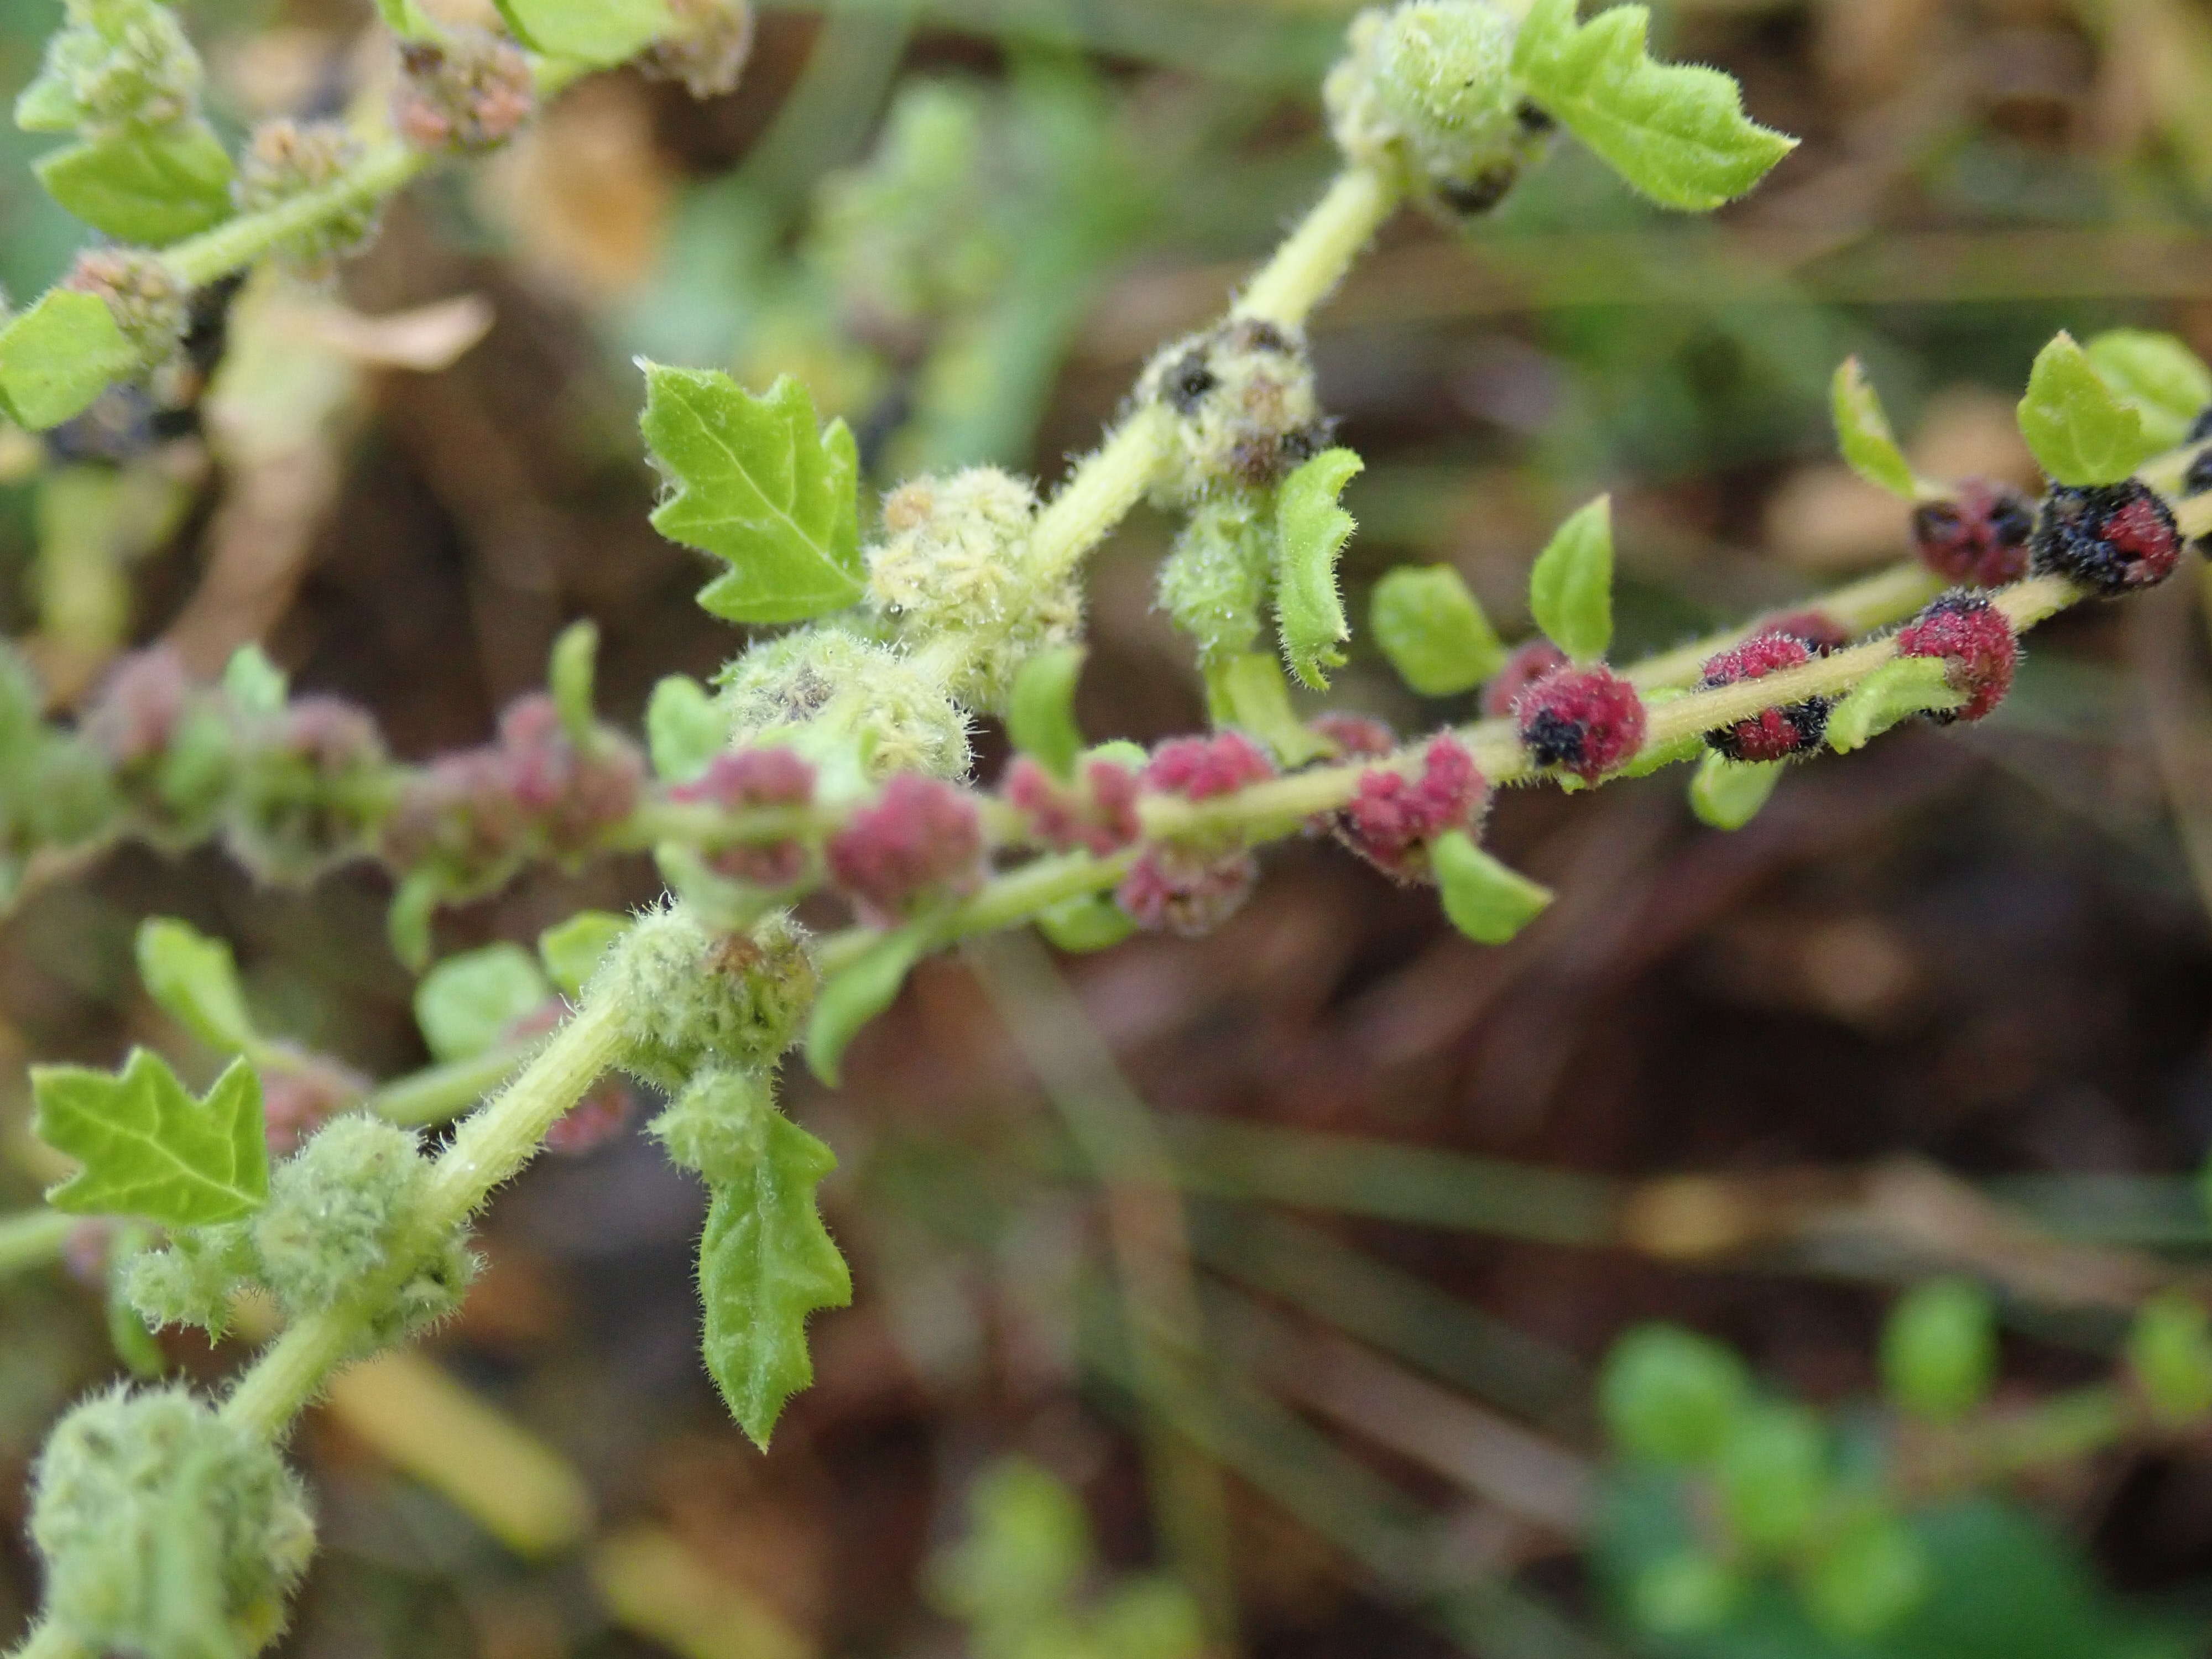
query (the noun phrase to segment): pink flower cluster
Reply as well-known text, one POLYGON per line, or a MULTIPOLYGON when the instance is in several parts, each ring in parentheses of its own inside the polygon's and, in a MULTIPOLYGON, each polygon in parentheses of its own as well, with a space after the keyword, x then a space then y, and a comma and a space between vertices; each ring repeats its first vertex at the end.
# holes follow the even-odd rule
MULTIPOLYGON (((1824 696, 1770 708, 1705 735, 1708 744, 1728 758, 1741 762, 1769 762, 1783 759, 1815 747, 1823 737, 1833 701, 1824 696)), ((1757 678, 1808 663, 1816 654, 1799 635, 1776 629, 1755 635, 1713 655, 1704 665, 1698 689, 1708 690, 1757 678)))
POLYGON ((1414 777, 1391 768, 1374 768, 1362 774, 1352 799, 1337 816, 1334 828, 1340 839, 1358 854, 1396 880, 1410 881, 1426 873, 1426 844, 1449 830, 1468 828, 1486 803, 1489 787, 1464 745, 1448 732, 1433 738, 1423 755, 1420 772, 1414 777))
POLYGON ((1079 783, 1063 783, 1029 756, 1016 757, 1007 772, 1004 793, 1008 802, 1024 814, 1037 841, 1058 852, 1082 849, 1102 858, 1135 842, 1141 832, 1138 813, 1139 779, 1128 769, 1105 759, 1092 759, 1084 764, 1079 783))
POLYGON ((984 843, 975 806, 958 788, 940 781, 903 772, 890 777, 874 802, 856 811, 827 843, 827 858, 831 878, 869 921, 886 924, 908 912, 917 900, 937 894, 970 891, 981 880, 984 843))
POLYGON ((1174 738, 1159 744, 1145 769, 1142 781, 1150 789, 1196 802, 1226 794, 1274 776, 1275 768, 1268 757, 1241 732, 1228 730, 1211 736, 1174 738))
POLYGON ((1633 685, 1601 665, 1586 669, 1571 666, 1557 669, 1526 686, 1512 707, 1523 744, 1539 765, 1560 769, 1592 781, 1632 758, 1642 745, 1647 725, 1645 708, 1633 685))
POLYGON ((1931 713, 1929 718, 1939 724, 1981 720, 2002 702, 2012 684, 2019 653, 2017 638, 2005 617, 1987 599, 1961 590, 1936 599, 1895 636, 1899 656, 1945 659, 1948 681, 1952 689, 1968 699, 1959 709, 1931 713))
MULTIPOLYGON (((670 799, 679 803, 710 805, 729 811, 778 806, 804 806, 812 800, 816 779, 813 768, 793 750, 781 746, 725 752, 715 757, 698 780, 670 790, 670 799)), ((712 868, 726 878, 765 888, 782 888, 799 881, 806 872, 810 858, 805 842, 795 837, 768 842, 735 844, 717 850, 709 861, 712 868)))
POLYGON ((2034 507, 2023 494, 2006 485, 1978 479, 1963 482, 1950 499, 1925 502, 1916 508, 1911 521, 1922 562, 1948 581, 1988 587, 2000 586, 2026 575, 2030 563, 2029 541, 2035 523, 2034 507))

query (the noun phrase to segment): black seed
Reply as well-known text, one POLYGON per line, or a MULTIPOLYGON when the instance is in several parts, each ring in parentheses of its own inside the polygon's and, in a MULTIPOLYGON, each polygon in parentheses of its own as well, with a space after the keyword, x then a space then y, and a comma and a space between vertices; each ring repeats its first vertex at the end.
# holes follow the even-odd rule
POLYGON ((2198 453, 2191 463, 2184 477, 2183 492, 2185 498, 2193 498, 2212 490, 2212 447, 2198 453))
POLYGON ((1522 738, 1532 757, 1541 765, 1574 768, 1583 761, 1588 733, 1584 724, 1557 711, 1547 709, 1536 713, 1527 723, 1522 732, 1522 738))
POLYGON ((1523 98, 1515 110, 1516 118, 1523 131, 1531 135, 1547 134, 1555 130, 1557 125, 1555 118, 1532 101, 1523 98))
POLYGON ((1486 213, 1496 207, 1510 191, 1518 179, 1518 166, 1504 163, 1488 168, 1471 179, 1437 179, 1434 186, 1437 198, 1461 216, 1472 216, 1486 213))
POLYGON ((2212 438, 2212 404, 2208 404, 2195 418, 2184 440, 2185 443, 2197 443, 2212 438))
POLYGON ((1165 390, 1166 399, 1181 415, 1194 415, 1202 399, 1220 384, 1208 366, 1205 352, 1194 349, 1177 363, 1167 377, 1165 390))
POLYGON ((1233 349, 1267 352, 1285 356, 1297 356, 1299 349, 1293 338, 1278 325, 1263 318, 1239 321, 1231 333, 1231 343, 1233 349))

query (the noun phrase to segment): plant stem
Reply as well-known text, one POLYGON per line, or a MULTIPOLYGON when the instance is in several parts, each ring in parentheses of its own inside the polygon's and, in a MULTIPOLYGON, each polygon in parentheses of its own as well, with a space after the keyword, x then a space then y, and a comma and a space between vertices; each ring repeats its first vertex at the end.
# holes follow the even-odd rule
POLYGON ((500 1045, 465 1059, 428 1067, 375 1089, 362 1100, 361 1108, 400 1127, 418 1127, 444 1123, 477 1102, 504 1082, 544 1047, 547 1039, 541 1036, 500 1045))
POLYGON ((0 1279, 46 1267, 58 1259, 80 1218, 49 1209, 40 1209, 0 1218, 0 1279))
POLYGON ((1322 199, 1248 286, 1232 308, 1231 316, 1297 327, 1334 290, 1360 252, 1400 204, 1399 187, 1370 167, 1354 166, 1341 172, 1322 199))

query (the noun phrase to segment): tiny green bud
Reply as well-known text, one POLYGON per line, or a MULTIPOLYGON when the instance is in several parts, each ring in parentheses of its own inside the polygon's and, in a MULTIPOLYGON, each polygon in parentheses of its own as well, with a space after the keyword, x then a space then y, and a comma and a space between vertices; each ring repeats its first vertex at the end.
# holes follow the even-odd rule
POLYGON ((870 774, 878 778, 897 771, 916 771, 946 779, 962 776, 970 765, 968 716, 953 699, 946 684, 897 649, 830 625, 801 629, 747 651, 724 672, 722 703, 736 742, 772 744, 802 725, 826 726, 858 738, 864 746, 870 774))
POLYGON ((1932 1576, 1927 1550, 1917 1535, 1896 1516, 1876 1512, 1860 1517, 1820 1541, 1814 1557, 1800 1576, 1800 1589, 1808 1612, 1820 1628, 1840 1641, 1856 1644, 1879 1635, 1910 1613, 1928 1595, 1932 1576))
POLYGON ((1976 1408, 1987 1395, 1996 1370, 1997 1358, 1994 1307, 1986 1291, 1971 1279, 1938 1279, 1917 1285, 1901 1298, 1892 1311, 1882 1334, 1881 1356, 1883 1377, 1891 1397, 1902 1408, 1933 1422, 1954 1421, 1976 1408))
POLYGON ((1158 574, 1158 604, 1178 628, 1195 640, 1201 665, 1223 663, 1251 652, 1261 631, 1261 610, 1273 570, 1273 522, 1262 501, 1245 492, 1232 492, 1200 502, 1191 514, 1158 574))
POLYGON ((1701 1550, 1685 1549, 1650 1563, 1636 1574, 1629 1590, 1629 1612, 1638 1627, 1662 1638, 1687 1637, 1717 1629, 1729 1620, 1743 1593, 1744 1583, 1726 1562, 1701 1550))
POLYGON ((2157 1420, 2172 1428, 2197 1423, 2212 1412, 2212 1334, 2203 1306, 2179 1291, 2164 1292, 2146 1302, 2139 1310, 2126 1342, 2126 1358, 2131 1376, 2157 1420))
POLYGON ((1612 1439, 1627 1455, 1662 1463, 1698 1464, 1717 1455, 1748 1398, 1749 1379, 1739 1358, 1721 1345, 1677 1327, 1653 1323, 1635 1328, 1616 1342, 1607 1357, 1600 1383, 1600 1407, 1612 1439))
POLYGON ((41 73, 18 98, 15 121, 27 131, 76 131, 95 142, 121 137, 133 131, 173 127, 194 115, 204 76, 200 60, 175 14, 155 0, 71 0, 66 25, 49 39, 41 73))
POLYGON ((1424 568, 1401 566, 1387 574, 1372 591, 1370 626, 1384 656, 1411 690, 1422 696, 1440 697, 1464 693, 1493 676, 1503 665, 1507 654, 1484 611, 1455 568, 1442 564, 1424 568))
POLYGON ((1753 1552, 1778 1554, 1804 1540, 1818 1520, 1830 1486, 1826 1436, 1817 1418, 1801 1406, 1764 1402, 1737 1413, 1722 1447, 1717 1471, 1723 1508, 1737 1539, 1753 1552))
POLYGON ((179 1229, 164 1248, 140 1252, 130 1261, 122 1281, 123 1294, 137 1313, 154 1327, 194 1325, 217 1337, 228 1328, 232 1297, 254 1277, 257 1265, 251 1241, 251 1223, 235 1222, 179 1229))
POLYGON ((586 990, 586 1000, 615 998, 627 1024, 623 1066, 647 1082, 675 1091, 707 1070, 771 1066, 790 1043, 813 1002, 818 980, 804 931, 786 915, 771 915, 744 935, 711 931, 684 906, 647 911, 611 948, 586 990))
POLYGON ((391 1263, 395 1253, 416 1246, 407 1236, 430 1172, 413 1133, 370 1117, 344 1115, 326 1125, 272 1175, 269 1203, 252 1223, 252 1243, 266 1283, 294 1318, 331 1308, 391 1263))
MULTIPOLYGON (((281 117, 256 125, 249 137, 233 186, 234 199, 241 213, 266 211, 297 197, 335 183, 364 154, 364 143, 341 121, 301 122, 281 117)), ((276 256, 296 274, 314 281, 331 276, 338 258, 357 250, 376 233, 380 204, 374 198, 366 198, 352 206, 319 216, 313 225, 283 240, 276 256)))
POLYGON ((714 1187, 733 1186, 747 1178, 763 1153, 768 1118, 775 1110, 769 1084, 763 1073, 726 1067, 710 1067, 696 1073, 648 1127, 674 1164, 700 1174, 714 1187))

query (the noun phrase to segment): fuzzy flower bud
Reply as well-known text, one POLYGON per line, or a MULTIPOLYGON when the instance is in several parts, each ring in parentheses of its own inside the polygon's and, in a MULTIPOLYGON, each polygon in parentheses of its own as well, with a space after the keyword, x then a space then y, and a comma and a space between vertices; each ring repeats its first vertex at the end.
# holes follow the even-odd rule
MULTIPOLYGON (((670 799, 680 803, 704 803, 733 812, 767 807, 805 805, 812 800, 815 781, 814 769, 789 748, 767 747, 717 754, 700 779, 670 791, 670 799)), ((789 839, 772 842, 736 844, 714 852, 708 866, 725 878, 765 888, 781 888, 796 883, 806 873, 809 850, 801 840, 789 839)))
POLYGON ((297 698, 278 715, 256 720, 240 739, 239 770, 228 830, 230 846, 243 864, 266 880, 303 884, 331 865, 366 851, 379 810, 387 758, 380 732, 368 713, 332 696, 297 698))
POLYGON ((47 1606, 55 1627, 83 1650, 131 1654, 180 1654, 179 1634, 213 1611, 226 1629, 204 1632, 205 1640, 243 1654, 258 1650, 283 1627, 285 1598, 303 1574, 313 1547, 313 1528, 301 1485, 267 1441, 222 1419, 183 1388, 123 1389, 94 1396, 72 1410, 55 1428, 38 1461, 30 1530, 46 1565, 47 1606))
MULTIPOLYGON (((251 133, 233 185, 233 198, 242 214, 263 211, 334 182, 365 152, 363 143, 343 123, 333 121, 300 122, 283 117, 262 123, 251 133)), ((374 234, 380 215, 375 200, 367 199, 283 240, 277 255, 298 274, 315 280, 329 276, 337 258, 357 250, 374 234)))
POLYGON ((413 1133, 372 1117, 350 1114, 332 1121, 271 1173, 269 1202, 252 1222, 252 1238, 262 1276, 293 1318, 327 1310, 392 1262, 396 1254, 416 1246, 410 1237, 416 1209, 431 1175, 413 1133))
POLYGON ((1274 776, 1274 766, 1267 756, 1241 732, 1228 731, 1211 736, 1170 739, 1157 747, 1143 774, 1142 781, 1148 789, 1181 796, 1194 802, 1231 793, 1274 776))
POLYGON ((1426 844, 1448 830, 1467 828, 1485 805, 1489 787, 1465 746, 1448 732, 1432 738, 1424 754, 1419 773, 1413 777, 1391 768, 1374 768, 1362 774, 1353 799, 1335 817, 1335 833, 1352 850, 1398 882, 1415 880, 1427 873, 1426 844))
POLYGON ((1063 784, 1033 759, 1022 755, 1009 766, 1004 791, 1006 800, 1025 814, 1039 842, 1063 853, 1079 848, 1102 858, 1134 842, 1141 832, 1137 811, 1138 779, 1126 768, 1108 760, 1093 758, 1085 764, 1079 783, 1063 784))
POLYGON ((1275 533, 1266 496, 1240 489, 1200 501, 1193 508, 1170 554, 1158 567, 1157 606, 1196 642, 1201 664, 1212 665, 1252 650, 1260 635, 1263 607, 1273 577, 1275 533))
POLYGON ((2026 575, 2029 563, 2028 541, 2034 527, 2035 508, 2025 495, 2008 486, 1978 479, 1961 483, 1952 499, 1922 503, 1913 513, 1911 522, 1921 559, 1931 570, 1952 583, 1989 587, 2003 586, 2026 575))
POLYGON ((1641 746, 1647 724, 1645 708, 1633 685, 1603 667, 1584 669, 1571 666, 1556 670, 1527 687, 1515 702, 1514 712, 1522 742, 1539 765, 1559 768, 1592 781, 1632 758, 1641 746))
POLYGON ((573 858, 594 850, 600 839, 634 811, 645 779, 646 762, 633 742, 603 727, 582 748, 571 739, 551 696, 538 692, 518 699, 501 717, 499 734, 514 799, 529 817, 545 849, 556 858, 573 858))
POLYGON ((981 881, 984 846, 975 807, 963 793, 944 781, 903 773, 890 779, 875 802, 856 810, 827 843, 827 861, 833 883, 867 914, 885 920, 904 914, 918 902, 935 896, 971 890, 981 881))
POLYGON ((834 716, 866 744, 872 773, 878 778, 909 770, 949 779, 965 774, 970 763, 968 718, 945 685, 896 649, 832 627, 800 629, 746 651, 726 672, 722 701, 737 742, 774 741, 790 728, 834 716))
MULTIPOLYGON (((1831 697, 1816 697, 1765 710, 1729 726, 1705 733, 1707 744, 1729 759, 1740 762, 1768 762, 1786 758, 1819 745, 1834 702, 1831 697)), ((1708 690, 1759 678, 1810 662, 1815 654, 1799 636, 1777 629, 1759 633, 1713 655, 1704 666, 1698 689, 1708 690)))
POLYGON ((2003 616, 1985 599, 1970 592, 1954 590, 1934 601, 1896 635, 1899 656, 1939 658, 1947 661, 1946 679, 1952 689, 1968 699, 1959 709, 1932 711, 1928 718, 1939 724, 1979 720, 1996 708, 2010 688, 2020 653, 2016 636, 2003 616))
POLYGON ((1547 638, 1529 641, 1516 649, 1484 688, 1481 701, 1482 713, 1492 719, 1510 717, 1519 696, 1532 683, 1567 665, 1568 657, 1547 638))
POLYGON ((254 1279, 258 1269, 247 1222, 181 1229, 162 1249, 143 1251, 130 1259, 122 1281, 125 1296, 137 1313, 152 1327, 194 1326, 216 1334, 227 1328, 233 1297, 240 1287, 254 1279))
POLYGON ((672 1163, 702 1175, 712 1185, 725 1186, 744 1182, 757 1167, 764 1147, 767 1121, 774 1109, 768 1080, 762 1072, 729 1067, 712 1067, 694 1076, 649 1125, 649 1132, 662 1143, 672 1163))
POLYGON ((1223 854, 1165 844, 1147 850, 1121 883, 1114 896, 1122 910, 1144 928, 1195 938, 1209 933, 1240 909, 1256 884, 1259 866, 1250 853, 1238 849, 1223 854))
POLYGON ((2154 492, 2139 480, 2130 478, 2116 484, 2084 488, 2054 486, 2045 501, 2031 542, 2033 567, 2038 574, 2061 575, 2101 596, 2115 597, 2164 581, 2175 569, 2182 546, 2172 513, 2154 492))
POLYGON ((769 1066, 787 1049, 812 1003, 818 979, 801 929, 786 915, 772 915, 744 935, 711 931, 683 906, 647 912, 617 940, 585 992, 587 1002, 612 997, 625 1016, 623 1068, 650 1085, 673 1091, 708 1066, 769 1066))
POLYGON ((1174 448, 1160 471, 1157 493, 1166 504, 1188 507, 1223 489, 1266 489, 1330 443, 1334 424, 1321 414, 1304 335, 1264 319, 1236 319, 1170 344, 1154 357, 1138 386, 1139 400, 1164 404, 1176 416, 1174 448))
POLYGON ((71 131, 94 143, 124 137, 132 131, 172 127, 195 116, 204 76, 201 63, 180 21, 167 6, 148 0, 71 0, 66 26, 50 38, 42 72, 17 104, 16 123, 27 131, 71 131))
POLYGON ((407 779, 381 835, 384 856, 402 872, 434 866, 455 895, 485 891, 502 883, 515 869, 528 840, 529 817, 514 793, 511 768, 501 750, 489 746, 443 755, 407 779))
POLYGON ((636 60, 638 70, 648 78, 680 81, 694 98, 703 99, 726 94, 736 88, 750 56, 753 40, 753 16, 746 0, 669 0, 669 10, 676 21, 676 29, 647 48, 636 60))
POLYGON ((189 293, 158 255, 131 248, 92 248, 80 254, 62 286, 101 298, 148 373, 163 367, 176 357, 189 324, 189 293))
POLYGON ((394 130, 417 150, 472 153, 493 149, 512 137, 533 114, 537 94, 528 59, 515 44, 483 32, 454 30, 443 41, 404 40, 398 46, 400 72, 393 87, 392 115, 394 130))

